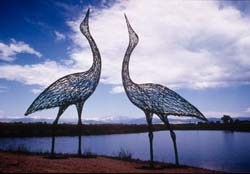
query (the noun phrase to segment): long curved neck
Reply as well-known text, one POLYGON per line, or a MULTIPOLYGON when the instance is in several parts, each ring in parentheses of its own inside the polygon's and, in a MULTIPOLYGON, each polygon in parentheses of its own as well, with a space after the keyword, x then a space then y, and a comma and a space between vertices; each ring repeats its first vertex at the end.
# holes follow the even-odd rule
POLYGON ((126 51, 123 62, 122 67, 122 77, 123 85, 124 87, 128 86, 132 84, 133 84, 135 83, 131 80, 129 72, 129 65, 130 57, 132 52, 135 47, 131 46, 133 45, 131 44, 130 43, 126 51))
POLYGON ((129 65, 130 57, 134 49, 138 43, 139 42, 139 38, 137 34, 135 33, 130 24, 125 14, 125 17, 128 29, 129 37, 129 44, 125 54, 124 57, 122 68, 122 77, 123 85, 125 89, 126 93, 127 92, 127 88, 132 85, 137 85, 131 79, 129 73, 129 65))
POLYGON ((98 73, 100 79, 101 69, 101 57, 97 46, 93 38, 90 33, 91 32, 87 32, 86 34, 85 32, 85 36, 87 39, 91 48, 92 53, 93 57, 93 63, 90 69, 89 70, 89 71, 93 71, 97 73, 98 73))
POLYGON ((101 57, 99 51, 95 42, 92 36, 91 35, 89 28, 89 26, 88 22, 90 9, 89 8, 86 14, 84 19, 80 25, 80 30, 84 36, 85 36, 88 41, 91 48, 91 49, 93 56, 93 63, 91 67, 88 71, 89 73, 93 74, 93 77, 96 78, 98 84, 100 78, 101 70, 101 57))

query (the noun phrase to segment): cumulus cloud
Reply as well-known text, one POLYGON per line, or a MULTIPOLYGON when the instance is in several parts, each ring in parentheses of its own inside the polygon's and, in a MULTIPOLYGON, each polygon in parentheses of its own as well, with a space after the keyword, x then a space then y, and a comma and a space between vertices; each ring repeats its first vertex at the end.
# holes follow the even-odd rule
POLYGON ((11 39, 11 43, 8 45, 0 42, 0 60, 11 62, 11 61, 15 60, 17 54, 22 53, 32 54, 38 57, 41 57, 42 55, 41 53, 35 50, 27 44, 21 41, 17 41, 13 39, 11 39))
MULTIPOLYGON (((146 1, 121 1, 112 7, 99 10, 93 10, 90 26, 94 37, 101 51, 103 60, 102 82, 108 84, 121 85, 121 64, 128 42, 128 35, 123 13, 127 14, 134 29, 140 37, 140 41, 131 58, 130 69, 131 78, 135 81, 139 83, 151 82, 164 84, 172 88, 193 88, 197 89, 220 87, 244 84, 249 84, 250 80, 250 60, 248 55, 250 55, 250 22, 247 16, 242 16, 238 10, 230 6, 220 7, 218 3, 214 1, 146 1)), ((78 28, 84 14, 78 20, 68 22, 74 33, 71 37, 76 44, 81 47, 87 47, 86 42, 82 42, 82 36, 78 28)), ((70 57, 80 64, 80 55, 86 54, 86 50, 73 52, 76 56, 70 57)), ((115 86, 112 92, 117 91, 115 86)))
MULTIPOLYGON (((162 84, 172 88, 188 88, 199 89, 221 87, 245 84, 250 84, 250 17, 241 15, 240 11, 230 6, 221 7, 217 1, 167 1, 163 0, 153 1, 129 1, 119 1, 115 3, 110 7, 98 9, 91 8, 90 29, 93 36, 100 50, 102 56, 103 64, 101 83, 113 85, 112 93, 122 92, 121 84, 121 67, 124 54, 128 44, 128 34, 123 13, 126 13, 134 29, 139 35, 140 41, 137 47, 132 54, 130 64, 130 71, 131 77, 135 82, 140 83, 152 82, 162 84)), ((53 61, 48 61, 42 64, 28 65, 23 66, 19 65, 0 65, 0 78, 15 80, 28 84, 36 84, 44 86, 52 82, 57 78, 68 73, 86 70, 89 68, 92 62, 92 56, 87 42, 79 30, 79 25, 85 15, 86 9, 84 9, 78 19, 66 22, 72 31, 70 38, 75 43, 71 47, 70 55, 68 60, 69 64, 57 63, 53 61)))
POLYGON ((54 33, 56 37, 56 38, 57 41, 61 40, 65 40, 66 38, 67 37, 63 34, 57 31, 54 31, 54 33))
POLYGON ((64 66, 53 61, 47 61, 45 62, 40 64, 28 65, 23 65, 25 66, 19 65, 4 65, 0 66, 0 77, 6 79, 18 81, 28 85, 39 85, 43 87, 47 86, 52 82, 57 79, 67 74, 73 73, 73 70, 70 69, 64 66))

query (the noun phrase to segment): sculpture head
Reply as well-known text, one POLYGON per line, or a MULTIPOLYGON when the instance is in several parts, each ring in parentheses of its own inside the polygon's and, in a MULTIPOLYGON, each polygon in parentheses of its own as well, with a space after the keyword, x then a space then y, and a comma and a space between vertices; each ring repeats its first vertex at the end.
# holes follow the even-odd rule
POLYGON ((84 19, 83 20, 80 25, 80 30, 84 35, 88 33, 89 33, 89 27, 88 22, 90 9, 88 8, 87 12, 84 19))
POLYGON ((138 36, 131 26, 127 17, 126 14, 124 14, 126 21, 128 29, 129 35, 129 44, 131 44, 134 48, 136 46, 139 41, 139 37, 138 36))

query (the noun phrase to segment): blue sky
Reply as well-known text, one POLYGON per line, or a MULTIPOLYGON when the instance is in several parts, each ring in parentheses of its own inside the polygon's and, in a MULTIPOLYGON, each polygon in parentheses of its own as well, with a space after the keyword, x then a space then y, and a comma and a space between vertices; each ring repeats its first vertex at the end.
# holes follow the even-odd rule
MULTIPOLYGON (((142 112, 130 103, 122 88, 120 75, 122 59, 128 43, 128 36, 123 13, 127 14, 133 27, 140 37, 140 41, 131 58, 130 70, 133 80, 139 83, 151 82, 163 84, 175 90, 193 104, 208 117, 220 117, 224 114, 229 114, 234 117, 241 116, 250 116, 250 4, 246 1, 187 1, 118 1, 44 1, 40 0, 34 1, 29 0, 21 1, 0 1, 0 117, 5 118, 23 117, 24 112, 40 92, 47 86, 60 77, 67 74, 87 70, 91 65, 92 59, 88 44, 84 36, 79 32, 79 25, 88 7, 91 7, 90 26, 91 32, 101 52, 103 63, 102 78, 96 91, 86 103, 83 112, 83 118, 101 120, 111 118, 125 117, 136 118, 144 116, 142 112)), ((33 113, 30 117, 37 118, 55 118, 58 108, 33 113)), ((74 105, 63 114, 62 119, 71 118, 77 118, 74 105)))

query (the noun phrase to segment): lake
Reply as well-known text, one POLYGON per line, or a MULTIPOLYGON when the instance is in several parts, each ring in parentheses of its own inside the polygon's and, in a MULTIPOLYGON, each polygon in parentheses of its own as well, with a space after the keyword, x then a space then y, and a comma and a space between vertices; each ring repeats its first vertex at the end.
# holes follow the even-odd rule
MULTIPOLYGON (((210 169, 237 172, 250 172, 250 133, 242 132, 220 131, 175 131, 177 138, 177 144, 179 152, 179 159, 181 164, 196 166, 210 169)), ((97 136, 82 136, 83 146, 83 150, 92 152, 97 154, 117 156, 122 148, 132 153, 132 157, 144 160, 149 160, 149 150, 148 133, 137 133, 135 134, 105 135, 97 136)), ((50 151, 51 141, 50 137, 40 137, 36 138, 0 138, 0 149, 8 149, 10 148, 15 149, 19 146, 24 146, 29 150, 33 152, 46 152, 50 151)), ((154 159, 160 161, 175 162, 173 145, 168 131, 160 131, 154 133, 154 159)), ((77 153, 78 143, 78 137, 56 137, 55 151, 65 153, 77 153)))

